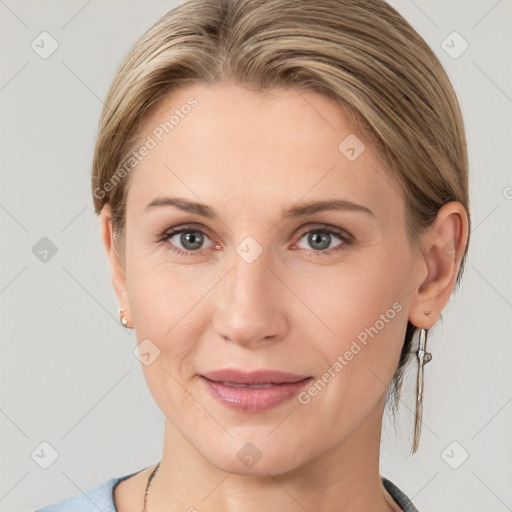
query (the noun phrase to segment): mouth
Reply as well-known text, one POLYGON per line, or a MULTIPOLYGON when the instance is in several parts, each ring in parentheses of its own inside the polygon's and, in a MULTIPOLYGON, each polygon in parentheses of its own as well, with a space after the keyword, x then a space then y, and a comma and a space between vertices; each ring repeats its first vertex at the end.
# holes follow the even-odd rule
POLYGON ((269 384, 273 385, 298 382, 310 377, 310 376, 272 370, 260 370, 244 371, 236 369, 222 369, 203 373, 202 377, 214 382, 221 382, 227 385, 231 384, 236 385, 262 385, 269 384))
POLYGON ((201 379, 205 384, 211 396, 224 405, 242 412, 248 412, 255 413, 269 410, 297 395, 306 384, 313 380, 313 377, 281 372, 263 370, 265 371, 242 372, 238 370, 222 370, 214 372, 209 372, 201 375, 201 379))
POLYGON ((223 385, 226 386, 230 387, 241 388, 260 389, 267 388, 278 385, 282 385, 285 383, 276 383, 272 382, 264 384, 245 384, 232 382, 222 381, 221 382, 217 381, 210 381, 213 382, 218 382, 223 385))

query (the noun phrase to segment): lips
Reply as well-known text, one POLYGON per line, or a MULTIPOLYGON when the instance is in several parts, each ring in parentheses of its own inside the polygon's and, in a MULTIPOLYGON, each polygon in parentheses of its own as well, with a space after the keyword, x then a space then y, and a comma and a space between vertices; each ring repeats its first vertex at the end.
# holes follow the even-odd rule
POLYGON ((207 389, 212 397, 221 403, 240 412, 261 413, 273 408, 297 395, 304 386, 311 381, 313 377, 270 370, 263 370, 247 372, 231 369, 208 372, 201 375, 202 380, 205 384, 207 389))

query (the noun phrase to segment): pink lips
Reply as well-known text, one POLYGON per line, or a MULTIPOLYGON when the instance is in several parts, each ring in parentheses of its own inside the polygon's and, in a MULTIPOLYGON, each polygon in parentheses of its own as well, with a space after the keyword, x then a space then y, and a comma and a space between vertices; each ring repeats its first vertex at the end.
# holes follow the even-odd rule
POLYGON ((201 376, 212 396, 222 403, 240 411, 249 412, 262 412, 272 408, 296 395, 305 385, 311 381, 312 377, 276 371, 264 370, 245 372, 234 369, 227 369, 204 373, 201 376))

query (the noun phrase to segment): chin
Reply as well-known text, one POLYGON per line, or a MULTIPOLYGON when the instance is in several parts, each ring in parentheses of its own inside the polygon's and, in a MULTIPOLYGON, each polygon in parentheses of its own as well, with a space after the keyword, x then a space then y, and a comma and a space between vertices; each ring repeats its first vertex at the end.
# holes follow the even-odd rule
POLYGON ((303 459, 305 454, 303 444, 297 440, 297 443, 288 443, 284 451, 283 444, 276 439, 275 443, 268 440, 257 441, 261 436, 249 436, 243 441, 234 441, 223 446, 216 444, 218 448, 215 452, 211 452, 211 444, 207 453, 203 452, 203 456, 214 466, 223 471, 235 474, 267 477, 271 475, 277 475, 292 471, 305 462, 303 459))

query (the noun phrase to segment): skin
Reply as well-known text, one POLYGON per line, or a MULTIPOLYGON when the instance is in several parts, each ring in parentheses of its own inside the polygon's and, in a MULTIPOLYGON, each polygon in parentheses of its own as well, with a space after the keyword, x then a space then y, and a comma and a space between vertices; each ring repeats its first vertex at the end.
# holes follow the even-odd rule
MULTIPOLYGON (((443 205, 432 228, 421 236, 422 252, 414 250, 405 232, 405 210, 402 192, 366 136, 353 127, 340 106, 318 93, 279 88, 264 94, 218 83, 208 87, 197 85, 174 93, 142 124, 141 141, 193 95, 199 103, 131 172, 128 191, 125 254, 118 255, 113 246, 110 209, 107 203, 100 215, 103 242, 110 266, 114 291, 140 342, 148 337, 161 354, 143 370, 149 389, 166 418, 164 446, 160 469, 151 485, 147 508, 153 512, 197 509, 202 511, 287 512, 302 510, 358 512, 401 510, 381 484, 379 469, 380 432, 386 391, 396 370, 408 320, 420 328, 432 328, 451 295, 467 235, 467 216, 460 202, 443 205), (254 414, 232 410, 211 397, 198 374, 215 368, 274 369, 320 378, 365 327, 371 326, 396 302, 403 307, 307 405, 293 398, 266 412, 254 414), (282 210, 309 200, 345 199, 372 209, 373 215, 357 211, 324 211, 297 218, 281 218, 282 210), (181 197, 211 206, 219 217, 207 218, 169 206, 144 209, 157 196, 181 197), (191 233, 200 226, 208 232, 197 250, 178 235, 159 242, 162 231, 192 223, 191 233), (346 230, 355 240, 348 245, 334 235, 326 239, 328 254, 322 255, 307 234, 328 227, 346 230), (337 147, 350 134, 355 134, 367 147, 355 161, 349 161, 337 147), (264 251, 249 264, 235 250, 250 235, 264 251), (242 464, 236 454, 249 441, 263 454, 251 469, 242 464), (200 253, 181 256, 172 251, 172 246, 200 253), (446 247, 452 243, 455 254, 448 257, 446 247)), ((113 494, 118 511, 142 510, 145 486, 155 465, 120 483, 113 494)))

